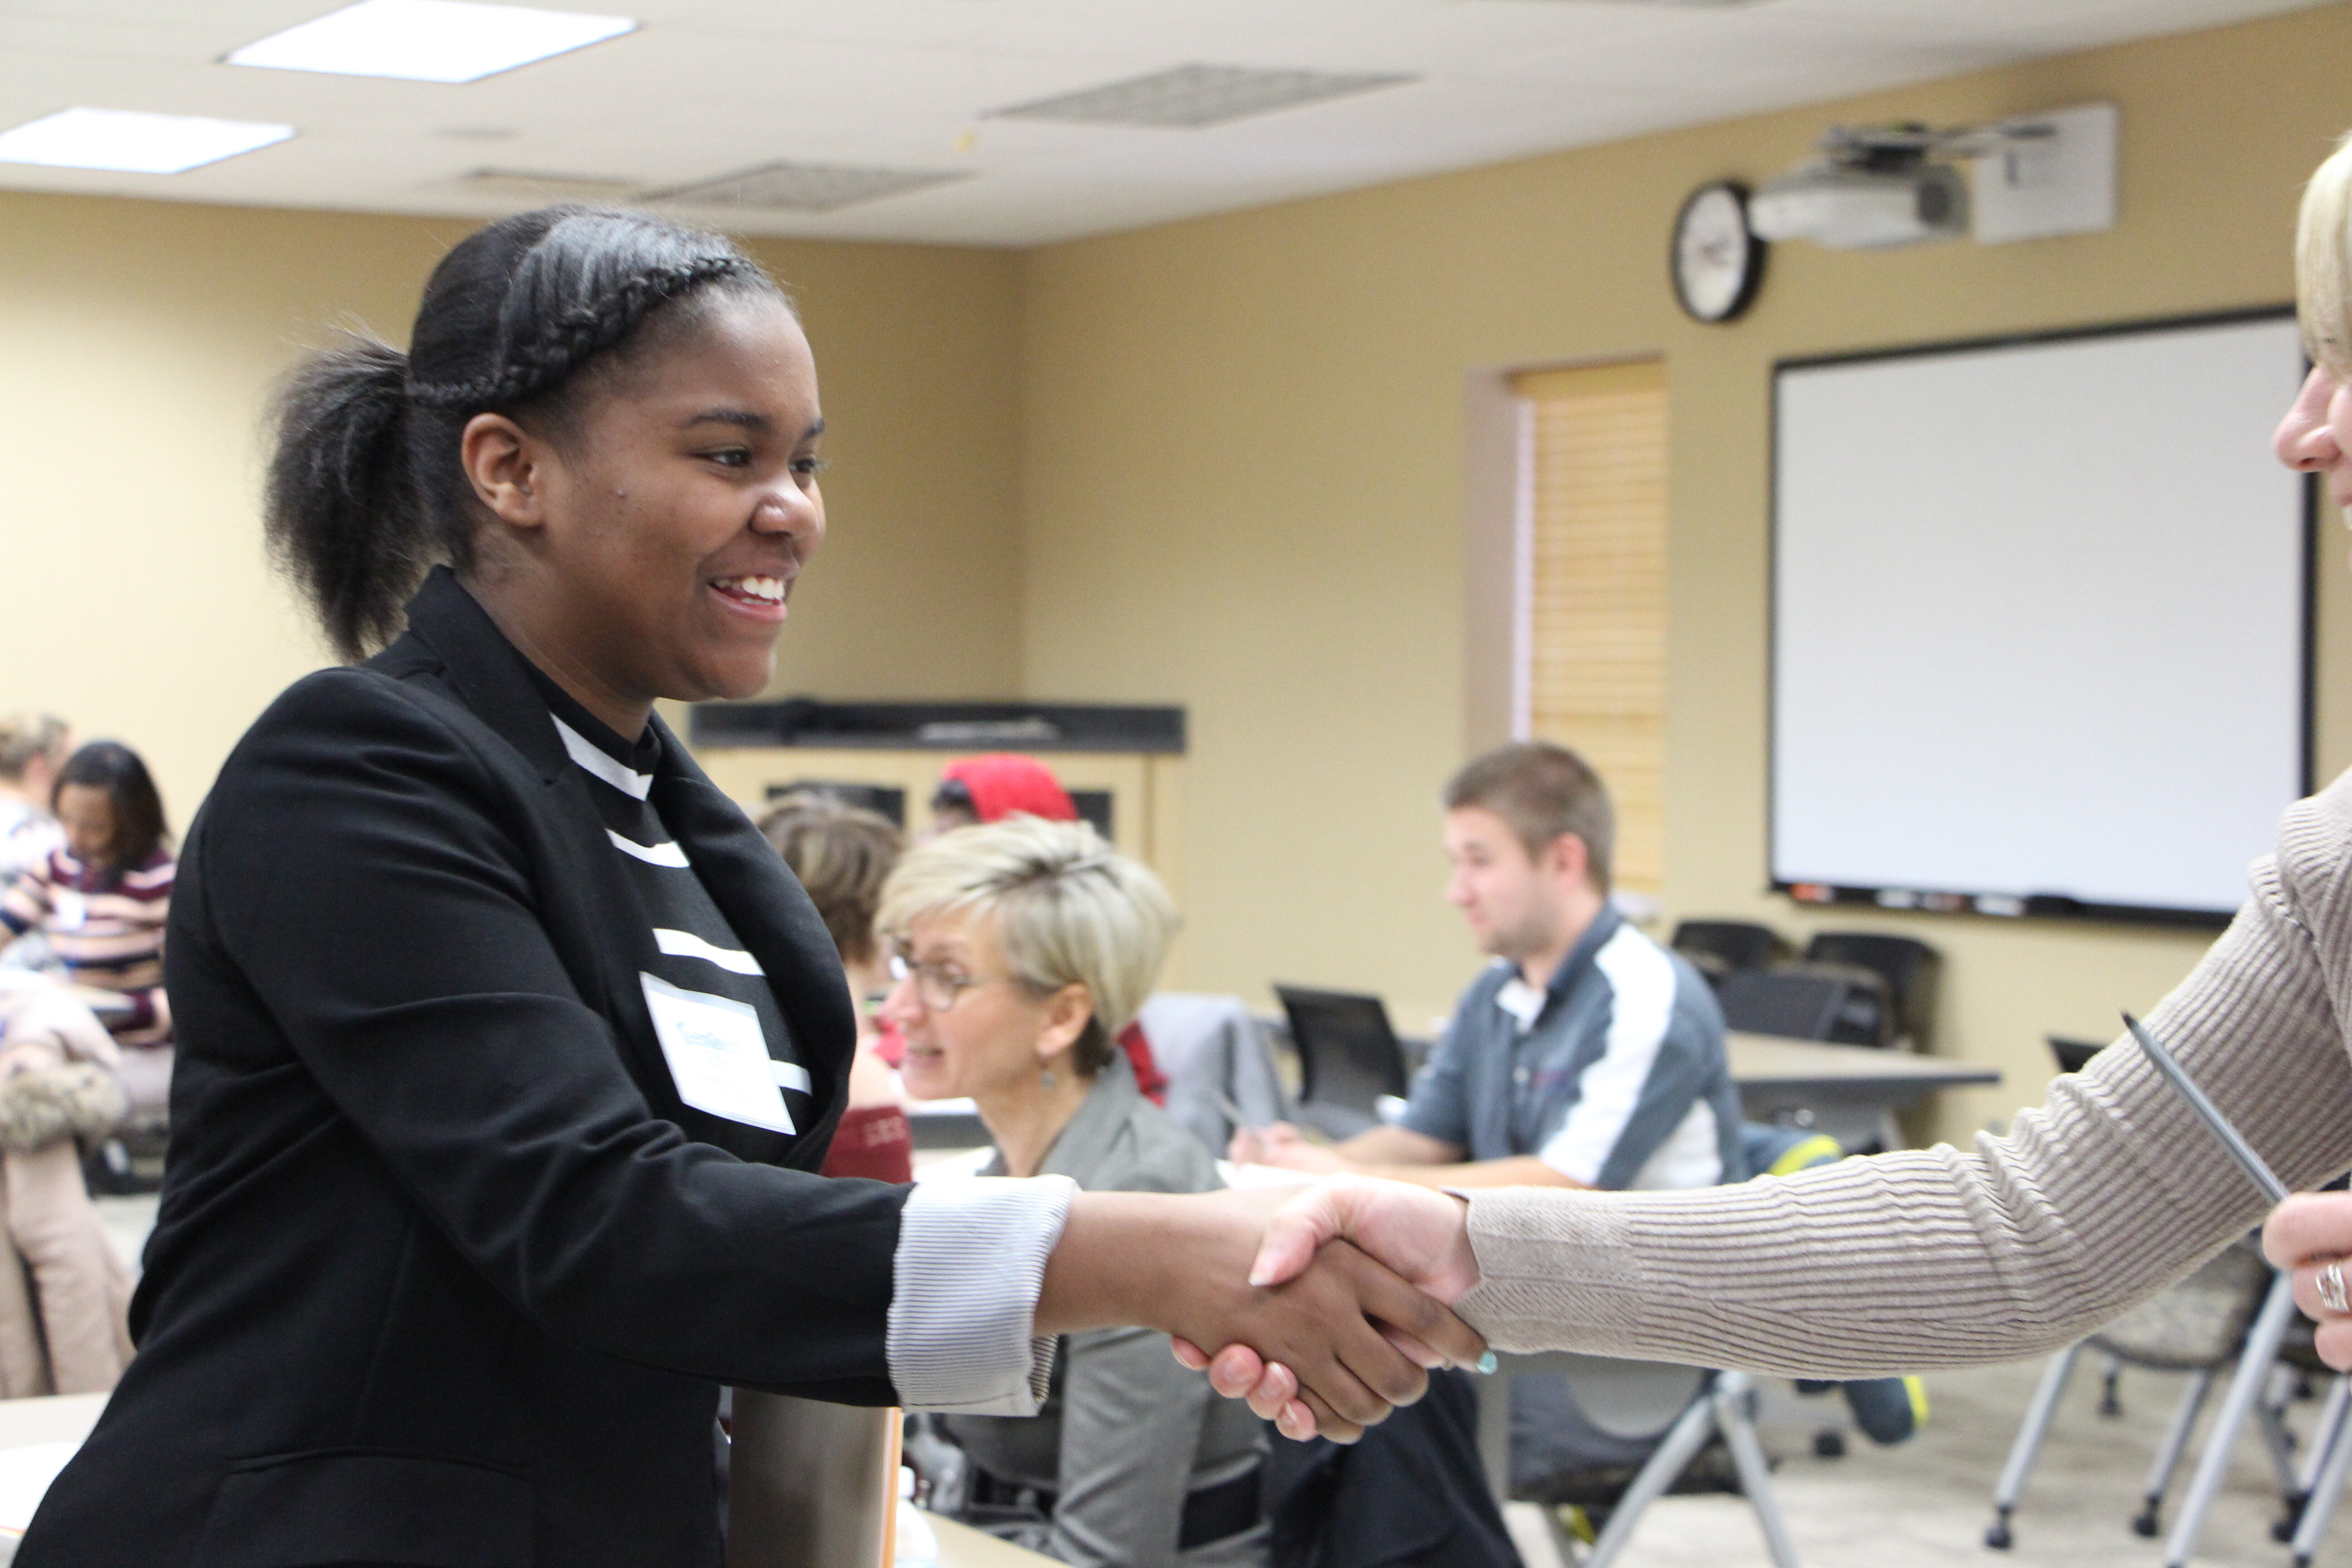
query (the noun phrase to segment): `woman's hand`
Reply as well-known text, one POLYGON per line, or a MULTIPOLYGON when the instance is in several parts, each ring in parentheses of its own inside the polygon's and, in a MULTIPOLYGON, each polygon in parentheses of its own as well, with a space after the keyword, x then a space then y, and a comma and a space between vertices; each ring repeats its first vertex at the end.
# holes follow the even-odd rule
POLYGON ((1272 1218, 1292 1194, 1275 1189, 1186 1195, 1111 1193, 1077 1194, 1061 1242, 1049 1258, 1036 1314, 1036 1332, 1054 1333, 1116 1323, 1144 1324, 1188 1342, 1244 1347, 1253 1361, 1286 1368, 1285 1431, 1352 1441, 1397 1405, 1412 1403, 1426 1390, 1425 1367, 1478 1359, 1484 1342, 1437 1300, 1344 1241, 1307 1248, 1277 1280, 1251 1279, 1272 1218))
POLYGON ((2332 1192, 2296 1194, 2276 1207, 2263 1228, 2263 1251, 2274 1267, 2292 1272, 2295 1303, 2318 1324, 2315 1346, 2325 1362, 2340 1371, 2352 1371, 2352 1312, 2343 1310, 2352 1300, 2336 1293, 2334 1306, 2322 1298, 2322 1272, 2340 1260, 2344 1289, 2352 1290, 2352 1193, 2332 1192))
MULTIPOLYGON (((1270 1220, 1249 1279, 1255 1284, 1275 1285, 1294 1278, 1324 1246, 1350 1243, 1450 1308, 1479 1281, 1477 1264, 1467 1237, 1465 1201, 1442 1192, 1406 1184, 1357 1176, 1333 1178, 1291 1198, 1270 1220)), ((1254 1411, 1293 1439, 1313 1436, 1318 1425, 1312 1408, 1299 1400, 1299 1382, 1289 1365, 1245 1342, 1227 1342, 1213 1360, 1193 1342, 1179 1338, 1175 1353, 1186 1365, 1209 1371, 1213 1386, 1224 1396, 1246 1398, 1254 1411)), ((1452 1356, 1465 1364, 1475 1357, 1452 1356)))

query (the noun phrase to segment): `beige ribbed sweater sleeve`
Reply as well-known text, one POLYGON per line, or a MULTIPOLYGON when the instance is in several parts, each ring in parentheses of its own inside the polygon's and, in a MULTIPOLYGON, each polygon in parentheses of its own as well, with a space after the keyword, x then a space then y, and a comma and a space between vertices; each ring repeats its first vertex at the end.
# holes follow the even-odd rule
MULTIPOLYGON (((2073 1341, 2185 1273, 2263 1217, 2268 1204, 2127 1038, 2064 1079, 2003 1139, 1979 1135, 1970 1154, 1946 1146, 1843 1162, 1794 1176, 1687 1192, 1589 1193, 1512 1188, 1470 1195, 1469 1228, 1483 1279, 1457 1310, 1500 1350, 1563 1349, 1771 1373, 1852 1377, 2017 1359, 2073 1341)), ((2344 1026, 2352 1002, 2352 773, 2286 814, 2275 854, 2254 864, 2252 898, 2207 956, 2148 1021, 2290 1188, 2310 1189, 2352 1166, 2352 1066, 2344 1026)))

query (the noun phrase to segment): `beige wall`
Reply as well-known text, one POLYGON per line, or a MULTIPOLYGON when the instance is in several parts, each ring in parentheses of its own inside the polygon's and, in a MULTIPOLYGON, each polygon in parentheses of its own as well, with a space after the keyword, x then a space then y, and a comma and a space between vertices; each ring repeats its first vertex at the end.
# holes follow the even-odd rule
MULTIPOLYGON (((0 517, 7 613, 0 617, 0 708, 54 709, 87 735, 115 735, 142 750, 157 771, 175 822, 183 826, 235 738, 277 690, 325 657, 262 558, 257 511, 261 410, 268 386, 302 345, 324 342, 329 323, 350 320, 404 339, 425 274, 467 224, 0 193, 0 517)), ((835 467, 825 479, 835 531, 784 642, 778 689, 841 694, 1005 692, 1017 678, 1014 342, 1018 261, 1007 253, 932 247, 761 243, 757 251, 797 291, 817 352, 835 467)))
MULTIPOLYGON (((2352 5, 2103 51, 1838 104, 1032 252, 766 242, 758 250, 801 294, 826 392, 833 539, 798 601, 775 689, 835 696, 1008 695, 1185 703, 1192 715, 1181 883, 1192 924, 1174 981, 1259 995, 1274 977, 1380 989, 1409 1027, 1443 1010, 1477 961, 1439 893, 1433 793, 1494 712, 1467 700, 1498 651, 1492 582, 1470 574, 1465 493, 1495 481, 1491 449, 1470 472, 1465 405, 1507 368, 1663 353, 1673 395, 1669 910, 1755 915, 1798 931, 1821 923, 1763 896, 1765 483, 1769 366, 1777 356, 2282 300, 2288 295, 2287 226, 2298 182, 2352 117, 2352 5), (2123 221, 2113 234, 1993 248, 1960 244, 1870 257, 1782 247, 1754 313, 1729 329, 1698 328, 1675 311, 1662 272, 1667 223, 1693 184, 1784 169, 1832 120, 1961 121, 2099 98, 2123 107, 2123 221)), ((320 652, 261 562, 254 509, 262 391, 298 347, 343 314, 399 332, 427 268, 464 224, 0 194, 0 528, 6 530, 10 613, 0 620, 0 707, 48 706, 148 751, 183 821, 241 726, 320 652)), ((1880 916, 1948 954, 1942 1044, 2010 1073, 2004 1090, 1954 1100, 1942 1125, 1958 1131, 2040 1093, 2042 1031, 2101 1032, 2118 1004, 2144 1007, 2195 959, 2193 936, 1880 916)), ((2352 670, 2352 579, 2330 534, 2324 669, 2352 670)), ((2352 763, 2352 679, 2323 679, 2325 768, 2352 763)))
MULTIPOLYGON (((1466 647, 1497 642, 1465 621, 1465 390, 1495 369, 1664 353, 1673 419, 1668 910, 1753 916, 1798 932, 1826 922, 1764 896, 1766 478, 1769 365, 1779 356, 2279 301, 2290 296, 2288 227, 2298 183, 2352 118, 2352 6, 2266 23, 2122 47, 1525 163, 1065 246, 1032 254, 1026 303, 1024 685, 1053 697, 1184 701, 1191 709, 1188 984, 1255 994, 1273 977, 1380 989, 1409 1026, 1444 1007, 1476 960, 1440 893, 1433 793, 1465 752, 1466 647), (1793 164, 1827 123, 1895 118, 1955 122, 2102 98, 2122 107, 2122 223, 2110 234, 1990 248, 1961 243, 1876 256, 1780 247, 1754 312, 1731 328, 1701 328, 1677 314, 1662 272, 1668 225, 1684 194, 1706 178, 1761 178, 1793 164)), ((2116 1005, 2145 1006, 2187 970, 2202 939, 2128 930, 1842 914, 1833 921, 1916 931, 1948 955, 1941 1044, 2009 1073, 2003 1090, 1953 1099, 1941 1127, 1949 1134, 2037 1098, 2049 1072, 2042 1033, 2109 1031, 2116 1005)), ((2341 673, 2351 626, 2339 546, 2331 542, 2326 668, 2341 673)), ((2328 686, 2327 767, 2352 761, 2342 679, 2328 686)))

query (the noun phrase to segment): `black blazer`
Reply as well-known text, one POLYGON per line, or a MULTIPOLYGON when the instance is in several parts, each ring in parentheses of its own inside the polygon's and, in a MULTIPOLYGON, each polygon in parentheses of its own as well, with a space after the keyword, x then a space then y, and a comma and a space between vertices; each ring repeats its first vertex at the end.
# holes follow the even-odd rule
POLYGON ((319 671, 289 688, 239 742, 188 835, 167 937, 167 981, 179 1031, 170 1166, 131 1319, 140 1351, 89 1442, 55 1484, 21 1548, 18 1563, 276 1568, 359 1562, 461 1568, 719 1563, 712 1425, 719 1383, 866 1404, 893 1403, 884 1349, 903 1188, 815 1176, 843 1101, 855 1020, 835 952, 807 898, 742 814, 675 747, 650 797, 722 911, 767 973, 825 1112, 797 1139, 719 1120, 680 1103, 656 1039, 637 975, 653 955, 650 924, 519 655, 456 579, 437 571, 411 606, 408 635, 365 667, 319 671))

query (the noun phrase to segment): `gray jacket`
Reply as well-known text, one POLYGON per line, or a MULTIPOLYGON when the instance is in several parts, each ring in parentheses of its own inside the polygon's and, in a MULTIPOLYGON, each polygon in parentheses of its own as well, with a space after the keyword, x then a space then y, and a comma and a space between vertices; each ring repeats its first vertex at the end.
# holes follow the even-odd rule
MULTIPOLYGON (((1215 1398, 1203 1373, 1190 1373, 1174 1361, 1166 1334, 1121 1327, 1066 1336, 1046 1401, 1035 1417, 948 1416, 942 1423, 979 1467, 1001 1480, 1059 1495, 1050 1523, 1027 1543, 1081 1568, 1192 1568, 1265 1562, 1264 1530, 1178 1553, 1179 1523, 1187 1494, 1244 1474, 1261 1462, 1266 1446, 1263 1426, 1241 1402, 1215 1398)), ((1067 1175, 1086 1190, 1190 1193, 1222 1187, 1209 1149, 1141 1097, 1125 1056, 1116 1052, 1076 1114, 1051 1147, 1040 1173, 1067 1175)), ((1004 1174, 1001 1155, 982 1173, 1004 1174)))

